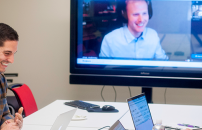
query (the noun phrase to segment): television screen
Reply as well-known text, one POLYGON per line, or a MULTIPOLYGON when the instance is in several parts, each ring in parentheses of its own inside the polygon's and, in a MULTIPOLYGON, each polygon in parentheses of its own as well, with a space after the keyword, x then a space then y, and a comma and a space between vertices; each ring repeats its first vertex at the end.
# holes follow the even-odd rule
POLYGON ((71 0, 71 16, 70 49, 70 84, 104 85, 135 86, 139 86, 143 87, 142 90, 147 96, 147 101, 151 103, 152 93, 152 87, 192 88, 202 88, 201 83, 202 85, 202 1, 180 0, 71 0))
POLYGON ((160 72, 189 73, 191 74, 202 73, 202 5, 202 1, 177 0, 155 0, 151 1, 143 0, 76 0, 77 7, 76 20, 76 40, 74 40, 76 49, 75 55, 76 57, 75 68, 88 68, 104 70, 118 69, 128 71, 138 72, 143 71, 147 76, 147 72, 160 72))
POLYGON ((71 0, 71 29, 70 72, 78 74, 94 74, 117 75, 123 75, 171 77, 192 77, 202 78, 202 1, 180 0, 101 0, 71 0))

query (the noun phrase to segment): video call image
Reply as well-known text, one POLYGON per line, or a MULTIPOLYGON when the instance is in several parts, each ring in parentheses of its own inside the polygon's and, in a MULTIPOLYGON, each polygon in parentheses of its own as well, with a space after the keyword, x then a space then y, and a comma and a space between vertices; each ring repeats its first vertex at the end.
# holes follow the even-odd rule
POLYGON ((80 37, 78 37, 77 54, 78 58, 112 59, 141 60, 177 61, 190 62, 201 62, 202 58, 202 1, 189 1, 181 0, 175 1, 163 0, 165 1, 157 0, 148 1, 146 0, 83 0, 79 4, 84 8, 78 14, 78 18, 81 22, 78 22, 78 30, 80 37))

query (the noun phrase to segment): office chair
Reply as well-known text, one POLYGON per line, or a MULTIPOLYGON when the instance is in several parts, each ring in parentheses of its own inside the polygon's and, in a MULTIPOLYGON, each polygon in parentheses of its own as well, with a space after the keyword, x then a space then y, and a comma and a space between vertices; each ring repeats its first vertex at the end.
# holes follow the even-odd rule
POLYGON ((17 84, 12 84, 8 86, 8 89, 12 91, 14 94, 18 102, 19 106, 19 107, 23 107, 24 108, 23 113, 23 117, 29 116, 31 114, 37 111, 38 110, 36 102, 32 93, 29 87, 25 84, 15 83, 17 84))

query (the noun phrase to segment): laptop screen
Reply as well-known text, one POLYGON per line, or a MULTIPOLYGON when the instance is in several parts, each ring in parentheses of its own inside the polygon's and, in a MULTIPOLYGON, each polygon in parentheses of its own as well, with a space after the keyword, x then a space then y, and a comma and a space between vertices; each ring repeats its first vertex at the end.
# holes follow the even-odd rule
POLYGON ((137 96, 136 96, 129 99, 127 99, 129 107, 133 121, 134 125, 136 130, 152 130, 153 124, 152 118, 151 115, 147 102, 146 98, 144 94, 142 94, 137 96))

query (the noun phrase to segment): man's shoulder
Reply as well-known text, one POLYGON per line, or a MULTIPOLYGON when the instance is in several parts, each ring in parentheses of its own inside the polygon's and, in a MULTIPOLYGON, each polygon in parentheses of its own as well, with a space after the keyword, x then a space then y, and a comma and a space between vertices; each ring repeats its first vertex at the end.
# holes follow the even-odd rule
POLYGON ((123 27, 119 27, 121 28, 118 28, 114 30, 113 30, 107 34, 106 33, 105 37, 109 37, 109 38, 113 37, 122 36, 123 32, 123 27))
POLYGON ((153 44, 156 43, 160 42, 159 41, 159 37, 158 34, 154 29, 150 28, 146 28, 145 32, 146 32, 144 35, 145 40, 147 40, 151 42, 151 40, 153 44))
POLYGON ((147 27, 146 30, 147 34, 152 35, 153 34, 154 35, 158 35, 156 31, 154 29, 147 27))
POLYGON ((149 28, 147 27, 145 31, 145 34, 143 34, 145 38, 153 41, 158 41, 159 39, 158 33, 154 30, 155 29, 149 28))

